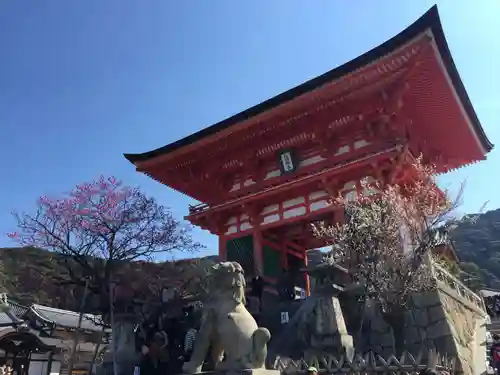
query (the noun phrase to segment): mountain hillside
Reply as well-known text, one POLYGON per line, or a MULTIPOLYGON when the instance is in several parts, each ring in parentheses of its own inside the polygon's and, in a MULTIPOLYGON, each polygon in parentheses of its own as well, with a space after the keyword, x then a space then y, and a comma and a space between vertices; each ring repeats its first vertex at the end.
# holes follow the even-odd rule
POLYGON ((496 209, 479 215, 477 221, 472 222, 464 221, 451 233, 457 253, 461 261, 461 267, 469 275, 464 275, 464 282, 473 287, 484 285, 500 289, 500 209, 496 209))
MULTIPOLYGON (((2 248, 0 252, 0 292, 5 291, 19 302, 24 304, 37 303, 70 310, 76 310, 80 300, 78 288, 66 285, 61 280, 67 277, 64 257, 44 250, 29 248, 2 248)), ((461 261, 461 268, 466 272, 462 280, 473 289, 484 285, 500 289, 500 209, 480 214, 475 222, 462 222, 451 234, 458 255, 461 261)), ((214 256, 200 259, 171 262, 133 262, 124 267, 121 277, 127 285, 131 285, 140 293, 153 291, 157 293, 162 286, 185 284, 188 280, 197 285, 204 274, 199 269, 205 269, 214 263, 214 256)))
MULTIPOLYGON (((28 305, 32 303, 36 303, 69 310, 78 310, 83 291, 83 287, 76 287, 67 283, 68 278, 67 265, 68 259, 58 254, 34 248, 24 247, 26 248, 0 248, 0 292, 7 292, 11 298, 22 304, 28 305)), ((120 271, 116 276, 116 281, 120 284, 130 286, 133 294, 150 296, 154 295, 159 296, 162 288, 167 287, 179 286, 183 289, 194 290, 206 275, 206 271, 214 262, 213 256, 204 258, 163 262, 153 262, 139 261, 122 264, 120 271)))

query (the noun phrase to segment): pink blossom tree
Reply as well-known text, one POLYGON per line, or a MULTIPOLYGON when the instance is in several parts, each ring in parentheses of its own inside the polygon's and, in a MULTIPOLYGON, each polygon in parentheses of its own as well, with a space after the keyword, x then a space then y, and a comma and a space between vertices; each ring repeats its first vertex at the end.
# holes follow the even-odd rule
MULTIPOLYGON (((332 245, 327 260, 341 264, 348 269, 354 284, 362 287, 362 304, 375 300, 380 307, 383 318, 393 329, 396 354, 404 350, 404 318, 412 294, 432 289, 435 285, 426 257, 436 245, 435 230, 446 225, 461 199, 450 200, 447 193, 438 189, 435 179, 436 171, 435 166, 423 165, 419 159, 410 166, 408 173, 412 176, 411 182, 403 184, 385 185, 363 181, 362 185, 364 193, 351 200, 342 196, 332 197, 333 202, 344 207, 346 218, 345 222, 330 226, 319 225, 314 228, 316 235, 322 238, 332 245)), ((361 315, 365 315, 363 305, 361 315)))
POLYGON ((113 177, 106 178, 101 176, 98 180, 76 186, 71 192, 60 198, 55 199, 40 197, 35 214, 15 212, 18 230, 7 235, 23 245, 47 249, 60 254, 66 259, 67 276, 65 282, 75 284, 101 297, 101 309, 103 300, 108 302, 107 305, 113 321, 113 283, 125 264, 141 259, 151 259, 159 253, 192 252, 203 247, 192 239, 189 226, 183 224, 173 217, 172 213, 153 198, 147 196, 138 189, 125 186, 113 177))
POLYGON ((102 177, 95 181, 79 185, 65 197, 58 199, 51 199, 47 197, 41 197, 35 215, 15 213, 19 231, 7 234, 12 238, 18 240, 22 245, 41 247, 72 257, 85 268, 91 259, 99 258, 109 261, 129 261, 141 258, 149 258, 158 253, 170 253, 176 251, 194 251, 199 249, 200 245, 194 242, 189 233, 190 228, 183 225, 172 216, 171 212, 152 198, 147 196, 138 189, 124 186, 113 177, 107 178, 102 177))

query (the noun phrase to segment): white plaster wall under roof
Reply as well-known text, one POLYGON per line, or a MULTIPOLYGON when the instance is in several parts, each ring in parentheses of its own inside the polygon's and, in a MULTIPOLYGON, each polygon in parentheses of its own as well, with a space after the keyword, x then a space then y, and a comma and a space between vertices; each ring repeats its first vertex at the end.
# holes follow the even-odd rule
POLYGON ((22 323, 22 320, 18 319, 15 315, 8 311, 2 312, 0 310, 0 327, 5 327, 14 326, 18 324, 22 323))

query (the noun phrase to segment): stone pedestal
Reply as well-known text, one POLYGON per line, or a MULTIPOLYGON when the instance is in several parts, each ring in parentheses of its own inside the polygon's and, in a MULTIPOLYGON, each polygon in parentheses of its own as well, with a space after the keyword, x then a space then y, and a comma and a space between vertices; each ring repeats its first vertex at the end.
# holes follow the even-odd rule
POLYGON ((253 369, 235 370, 219 371, 221 370, 208 371, 199 373, 199 375, 279 375, 282 373, 278 370, 273 370, 267 369, 261 368, 263 369, 253 369))
POLYGON ((313 319, 311 326, 311 334, 309 343, 309 347, 304 354, 305 359, 326 354, 332 354, 338 356, 345 355, 351 360, 354 355, 354 348, 352 336, 348 334, 339 301, 336 297, 325 297, 318 299, 310 319, 313 319))

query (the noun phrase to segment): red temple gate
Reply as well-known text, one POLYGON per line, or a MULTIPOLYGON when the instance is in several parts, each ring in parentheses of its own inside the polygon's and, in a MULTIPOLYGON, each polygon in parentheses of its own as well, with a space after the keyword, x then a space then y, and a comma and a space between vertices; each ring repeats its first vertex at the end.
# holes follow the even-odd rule
POLYGON ((191 207, 186 220, 219 236, 219 252, 221 259, 240 260, 247 272, 263 275, 269 281, 274 281, 282 269, 300 269, 306 260, 306 250, 324 246, 312 235, 310 223, 316 221, 336 222, 343 219, 343 208, 330 204, 328 197, 340 193, 348 196, 373 193, 362 189, 360 180, 367 179, 383 184, 407 181, 412 178, 409 165, 422 153, 425 162, 435 163, 443 172, 482 160, 492 147, 479 122, 455 67, 440 24, 437 8, 433 7, 417 21, 395 37, 363 55, 343 65, 267 101, 171 144, 143 154, 125 154, 126 158, 141 172, 203 203, 191 207))

